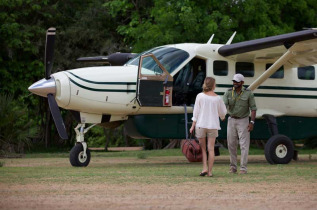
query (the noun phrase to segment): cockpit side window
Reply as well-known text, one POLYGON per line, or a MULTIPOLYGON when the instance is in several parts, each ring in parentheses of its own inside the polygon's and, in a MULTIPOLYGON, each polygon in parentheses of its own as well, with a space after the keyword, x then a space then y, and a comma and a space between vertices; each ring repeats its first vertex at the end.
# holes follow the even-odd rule
POLYGON ((143 60, 142 64, 141 73, 144 75, 159 75, 163 74, 163 70, 160 67, 155 61, 152 57, 145 57, 143 60))

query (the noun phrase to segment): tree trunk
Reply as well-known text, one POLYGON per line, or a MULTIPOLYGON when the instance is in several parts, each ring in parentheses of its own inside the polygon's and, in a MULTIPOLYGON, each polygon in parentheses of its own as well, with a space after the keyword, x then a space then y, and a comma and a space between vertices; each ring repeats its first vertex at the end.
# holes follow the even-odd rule
POLYGON ((130 138, 127 134, 126 136, 126 129, 124 125, 122 129, 123 137, 125 142, 125 146, 128 147, 129 147, 129 142, 130 138))
POLYGON ((171 139, 169 144, 162 149, 166 149, 179 148, 180 147, 181 139, 171 139))
POLYGON ((49 105, 47 108, 46 116, 46 120, 45 135, 45 148, 48 148, 48 143, 51 137, 51 115, 49 105))
POLYGON ((162 140, 163 139, 151 139, 151 141, 153 145, 153 149, 162 149, 162 143, 163 145, 162 140))
POLYGON ((113 129, 109 129, 108 128, 108 133, 106 128, 103 128, 103 129, 106 139, 105 147, 105 151, 108 151, 108 147, 113 131, 113 129))

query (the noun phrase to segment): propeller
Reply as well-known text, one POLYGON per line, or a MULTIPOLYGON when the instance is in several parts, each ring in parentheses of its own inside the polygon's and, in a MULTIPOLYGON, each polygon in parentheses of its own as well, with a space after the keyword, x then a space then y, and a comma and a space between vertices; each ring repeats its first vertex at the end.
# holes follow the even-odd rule
MULTIPOLYGON (((51 76, 51 72, 53 65, 54 53, 54 49, 55 35, 56 29, 54 28, 49 28, 47 31, 46 36, 45 57, 45 79, 48 81, 46 82, 50 81, 51 76)), ((54 96, 55 90, 54 91, 50 91, 47 95, 49 107, 56 127, 60 137, 63 139, 68 139, 68 137, 61 113, 58 106, 54 96)))
POLYGON ((133 53, 124 53, 116 52, 118 53, 114 53, 108 56, 104 56, 86 57, 81 57, 77 59, 77 61, 81 62, 85 62, 102 63, 109 64, 113 66, 120 66, 124 65, 127 61, 137 56, 137 54, 133 53))
POLYGON ((47 95, 49 105, 51 113, 53 117, 54 122, 60 137, 63 139, 68 139, 68 137, 64 123, 59 109, 55 99, 54 95, 50 93, 50 94, 47 95))
POLYGON ((53 65, 54 47, 55 39, 56 29, 54 28, 50 28, 47 30, 46 37, 45 55, 45 76, 46 80, 50 79, 51 72, 53 65))

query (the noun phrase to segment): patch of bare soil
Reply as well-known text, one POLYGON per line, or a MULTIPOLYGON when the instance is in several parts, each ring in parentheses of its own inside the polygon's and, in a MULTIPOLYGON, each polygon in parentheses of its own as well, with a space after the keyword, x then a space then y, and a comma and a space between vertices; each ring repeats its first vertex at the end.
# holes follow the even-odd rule
POLYGON ((79 184, 74 185, 68 184, 56 184, 48 185, 44 184, 20 185, 9 185, 0 182, 0 193, 1 191, 0 209, 316 209, 317 204, 316 191, 316 184, 303 184, 299 183, 289 184, 243 184, 239 183, 218 186, 211 183, 199 186, 199 183, 188 183, 181 185, 141 184, 143 185, 126 184, 122 185, 118 184, 79 184))

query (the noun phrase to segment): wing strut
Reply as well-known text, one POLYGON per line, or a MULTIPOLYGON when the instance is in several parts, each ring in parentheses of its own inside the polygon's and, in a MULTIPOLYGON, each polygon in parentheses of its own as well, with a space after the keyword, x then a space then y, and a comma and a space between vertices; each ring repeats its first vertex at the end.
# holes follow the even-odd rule
POLYGON ((296 43, 286 51, 274 64, 259 77, 249 86, 249 90, 250 88, 253 92, 256 89, 273 74, 283 65, 294 57, 301 56, 301 57, 305 56, 309 56, 315 53, 317 49, 313 49, 307 48, 301 44, 300 43, 296 43))
POLYGON ((259 77, 247 88, 251 89, 253 91, 259 87, 262 83, 272 75, 285 63, 292 57, 295 56, 291 53, 293 52, 289 49, 272 65, 271 65, 269 69, 268 69, 259 77))

